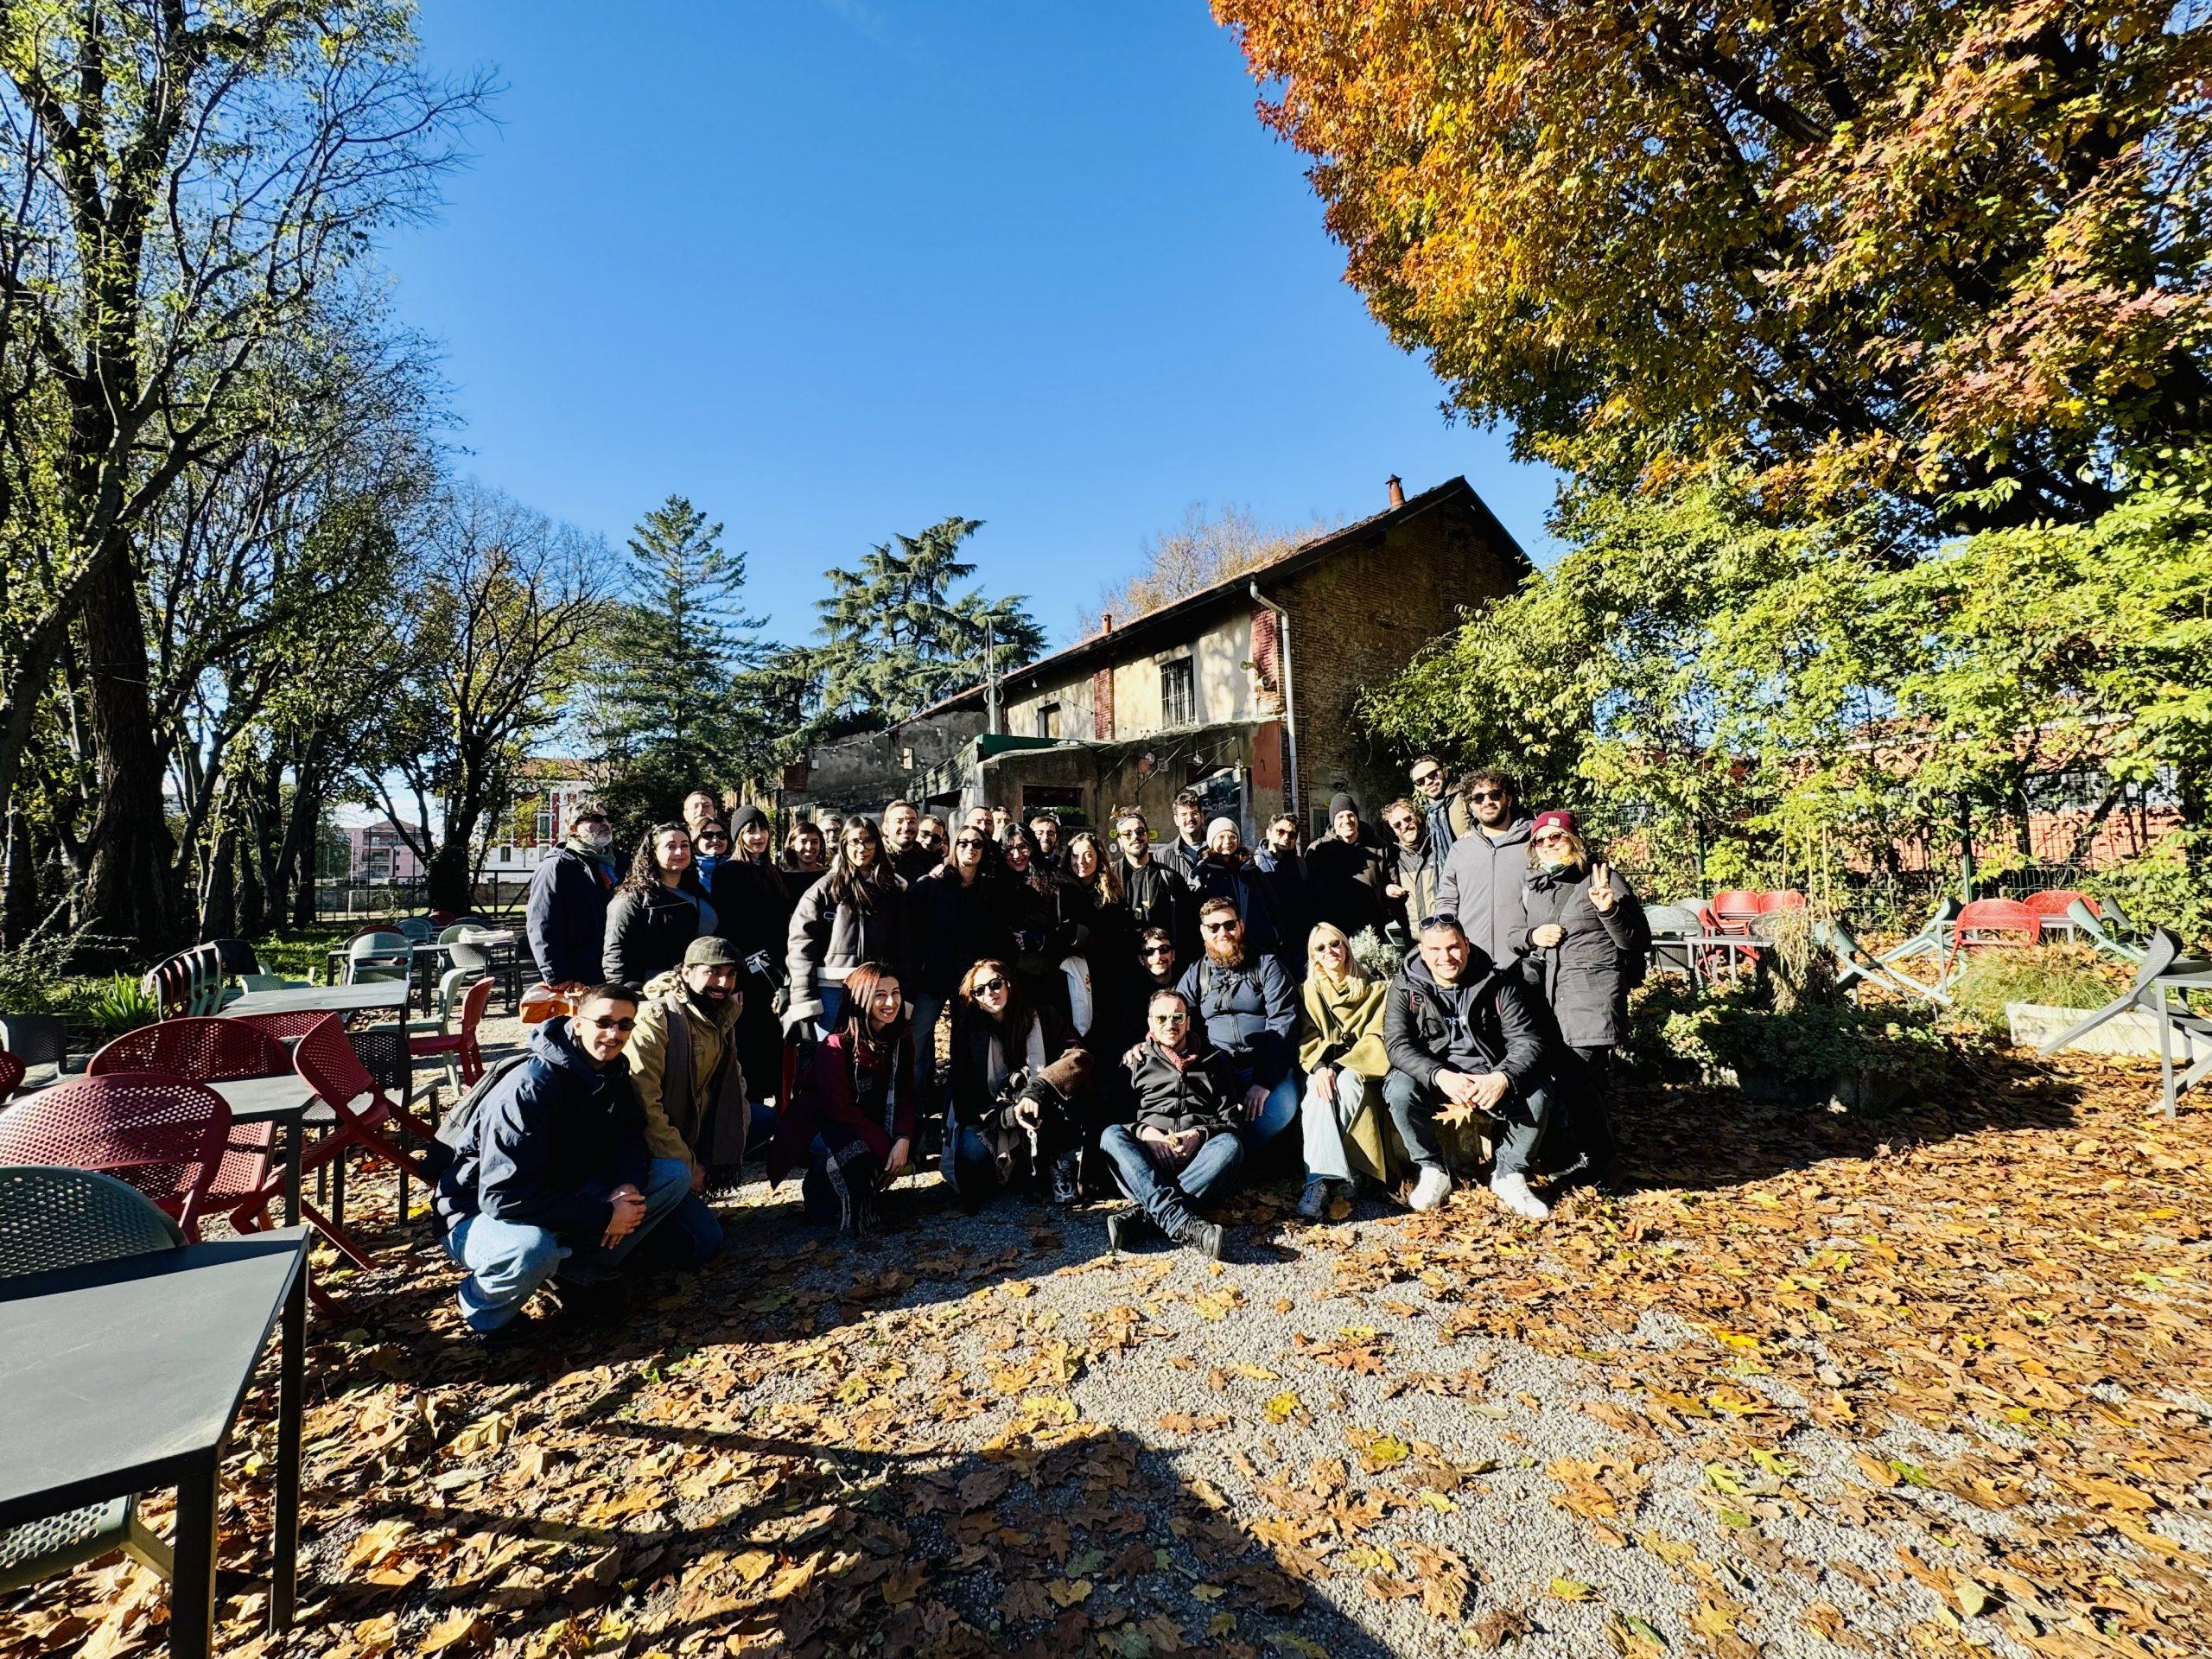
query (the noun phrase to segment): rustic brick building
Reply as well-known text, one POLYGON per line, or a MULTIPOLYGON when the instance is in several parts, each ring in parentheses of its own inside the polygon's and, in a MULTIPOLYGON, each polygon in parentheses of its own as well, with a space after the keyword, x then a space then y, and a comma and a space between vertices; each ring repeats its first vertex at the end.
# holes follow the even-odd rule
MULTIPOLYGON (((949 806, 990 801, 1028 816, 1043 809, 1095 824, 1117 808, 1135 804, 1164 826, 1172 797, 1186 785, 1201 788, 1212 811, 1237 817, 1249 837, 1274 814, 1290 809, 1317 834, 1331 793, 1349 787, 1370 813, 1406 785, 1395 758, 1374 753, 1352 711, 1357 690, 1399 671, 1421 645, 1459 624, 1463 610, 1510 594, 1531 570, 1526 555, 1463 477, 1407 499, 1394 479, 1386 511, 1306 543, 1266 564, 1083 640, 1001 678, 1002 734, 974 739, 956 765, 915 775, 906 792, 949 806)), ((982 712, 986 693, 978 686, 925 713, 931 719, 982 712)))

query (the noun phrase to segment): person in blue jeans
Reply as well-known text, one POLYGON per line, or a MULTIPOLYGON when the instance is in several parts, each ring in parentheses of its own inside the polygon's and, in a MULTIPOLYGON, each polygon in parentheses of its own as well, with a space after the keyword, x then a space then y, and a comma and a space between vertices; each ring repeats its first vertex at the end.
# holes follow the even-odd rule
POLYGON ((1106 1224, 1109 1249, 1122 1249, 1137 1212, 1168 1237, 1220 1260, 1224 1231, 1192 1208, 1233 1188, 1246 1154, 1239 1131, 1245 1119, 1239 1084, 1225 1055, 1197 1027, 1188 1000, 1177 989, 1154 991, 1147 1010, 1147 1035, 1125 1058, 1136 1105, 1133 1123, 1108 1125, 1100 1134, 1099 1147, 1120 1187, 1138 1209, 1110 1214, 1106 1224))
POLYGON ((1202 953, 1185 971, 1178 986, 1213 1046, 1224 1052, 1241 1089, 1243 1137, 1255 1150, 1297 1120, 1300 1087, 1295 1067, 1294 1038, 1300 1014, 1297 988, 1275 956, 1247 950, 1245 925, 1232 900, 1212 897, 1198 907, 1202 953))
MULTIPOLYGON (((691 1197, 690 1170, 683 1160, 652 1158, 646 1144, 645 1115, 622 1052, 636 1020, 639 994, 626 985, 606 984, 585 992, 574 1015, 540 1025, 531 1039, 528 1058, 494 1080, 457 1136, 454 1159, 439 1178, 434 1201, 449 1257, 467 1270, 456 1297, 468 1329, 486 1337, 507 1326, 531 1295, 550 1280, 588 1294, 612 1280, 647 1239, 691 1197)), ((671 1262, 702 1261, 712 1247, 677 1232, 660 1243, 659 1256, 671 1262)))

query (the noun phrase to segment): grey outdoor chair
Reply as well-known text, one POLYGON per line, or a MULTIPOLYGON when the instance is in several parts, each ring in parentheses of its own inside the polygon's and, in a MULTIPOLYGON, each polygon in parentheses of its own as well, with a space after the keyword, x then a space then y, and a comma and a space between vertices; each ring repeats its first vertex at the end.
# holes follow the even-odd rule
POLYGON ((26 1075, 19 1087, 27 1091, 56 1083, 67 1069, 68 1052, 67 1027, 59 1016, 42 1014, 0 1014, 0 1047, 16 1055, 26 1065, 26 1075))
POLYGON ((2164 1112, 2170 1119, 2176 1115, 2178 1096, 2212 1075, 2212 1016, 2194 1012, 2185 1000, 2191 992, 2212 992, 2212 960, 2185 957, 2180 939, 2168 929, 2152 928, 2131 990, 2044 1043, 2038 1052, 2045 1058, 2055 1054, 2083 1034, 2118 1015, 2139 1007, 2152 1014, 2158 1032, 2164 1112))
POLYGON ((1833 956, 1837 987, 1850 990, 1862 984, 1878 985, 1907 996, 1948 1006, 1951 1000, 1937 983, 1916 980, 1898 969, 1890 957, 1877 955, 1860 944, 1841 922, 1832 918, 1819 925, 1815 938, 1833 956))
POLYGON ((1694 945, 1689 942, 1703 936, 1704 928, 1694 909, 1678 905, 1649 906, 1645 912, 1651 939, 1649 963, 1654 971, 1675 973, 1695 978, 1694 945))
POLYGON ((2085 903, 2077 899, 2068 906, 2064 918, 2077 935, 2104 953, 2120 960, 2138 964, 2143 962, 2146 954, 2145 949, 2113 936, 2099 916, 2085 903))
MULTIPOLYGON (((120 1181, 97 1173, 56 1167, 16 1166, 0 1167, 0 1279, 179 1248, 185 1241, 177 1226, 147 1198, 120 1181)), ((15 1592, 119 1548, 166 1580, 175 1577, 171 1548, 140 1520, 133 1497, 96 1503, 0 1530, 0 1593, 15 1592)))

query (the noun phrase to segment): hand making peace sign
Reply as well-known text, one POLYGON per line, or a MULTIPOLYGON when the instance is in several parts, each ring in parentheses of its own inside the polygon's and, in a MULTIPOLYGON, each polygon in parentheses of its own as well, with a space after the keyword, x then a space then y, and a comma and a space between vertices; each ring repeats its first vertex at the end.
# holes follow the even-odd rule
POLYGON ((1618 903, 1618 896, 1611 885, 1610 867, 1605 862, 1596 862, 1592 865, 1589 896, 1593 907, 1601 913, 1608 912, 1618 903))

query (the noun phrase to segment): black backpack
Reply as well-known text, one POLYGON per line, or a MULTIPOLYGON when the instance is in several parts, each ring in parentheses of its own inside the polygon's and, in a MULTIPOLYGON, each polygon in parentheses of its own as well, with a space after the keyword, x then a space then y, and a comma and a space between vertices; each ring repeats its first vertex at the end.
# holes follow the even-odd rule
POLYGON ((449 1109, 437 1127, 435 1141, 422 1159, 434 1178, 442 1173, 467 1149, 474 1136, 474 1124, 489 1092, 519 1066, 536 1058, 528 1048, 503 1058, 492 1066, 449 1109))

